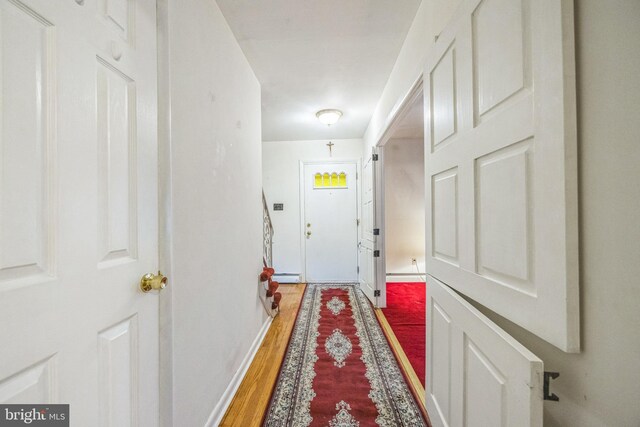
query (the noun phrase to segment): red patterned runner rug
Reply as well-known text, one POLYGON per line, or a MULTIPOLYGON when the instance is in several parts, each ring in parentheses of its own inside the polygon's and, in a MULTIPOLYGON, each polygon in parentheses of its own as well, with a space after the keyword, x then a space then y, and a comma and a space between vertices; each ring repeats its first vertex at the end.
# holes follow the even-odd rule
POLYGON ((274 392, 263 425, 268 426, 327 426, 331 427, 400 426, 428 426, 409 388, 369 302, 357 285, 331 285, 309 284, 306 289, 274 392))

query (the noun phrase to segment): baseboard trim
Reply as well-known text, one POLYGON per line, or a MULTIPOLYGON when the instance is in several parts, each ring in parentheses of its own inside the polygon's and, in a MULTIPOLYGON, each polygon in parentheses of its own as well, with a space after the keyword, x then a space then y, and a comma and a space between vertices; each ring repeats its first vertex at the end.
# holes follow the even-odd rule
POLYGON ((253 342, 249 350, 222 396, 220 400, 211 413, 204 427, 217 427, 221 422, 247 372, 271 325, 273 318, 268 317, 253 342))
POLYGON ((391 274, 387 274, 386 279, 387 283, 408 282, 424 282, 425 275, 420 275, 408 273, 393 273, 391 274))
POLYGON ((280 283, 300 283, 300 274, 298 273, 279 273, 281 274, 276 273, 273 277, 273 280, 277 281, 280 283))

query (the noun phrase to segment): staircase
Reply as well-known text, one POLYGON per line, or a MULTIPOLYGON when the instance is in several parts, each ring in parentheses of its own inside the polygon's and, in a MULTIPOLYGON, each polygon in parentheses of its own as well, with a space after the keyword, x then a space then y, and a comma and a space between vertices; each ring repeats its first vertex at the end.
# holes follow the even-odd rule
POLYGON ((263 261, 264 267, 263 271, 260 275, 260 282, 263 289, 260 293, 266 311, 271 317, 275 317, 279 312, 279 306, 282 295, 277 291, 279 284, 271 279, 275 272, 272 267, 273 261, 272 245, 274 232, 273 225, 271 220, 265 195, 263 190, 262 194, 263 208, 263 261))
POLYGON ((265 196, 264 191, 262 192, 263 212, 263 262, 265 267, 272 267, 273 263, 272 252, 272 241, 274 233, 273 227, 269 212, 268 207, 265 196))

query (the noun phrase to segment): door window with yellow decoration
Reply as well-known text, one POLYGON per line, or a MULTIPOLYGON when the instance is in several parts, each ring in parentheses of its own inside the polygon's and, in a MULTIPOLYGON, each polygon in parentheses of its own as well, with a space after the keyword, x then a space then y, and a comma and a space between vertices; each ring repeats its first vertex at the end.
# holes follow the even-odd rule
POLYGON ((314 178, 314 189, 348 189, 347 180, 347 173, 343 171, 337 172, 338 171, 328 172, 319 172, 315 173, 314 178))
POLYGON ((337 161, 332 163, 304 163, 302 168, 304 179, 301 196, 304 200, 302 208, 301 235, 303 249, 304 269, 303 277, 306 281, 317 282, 353 283, 358 280, 357 264, 358 260, 358 234, 357 161, 337 161))

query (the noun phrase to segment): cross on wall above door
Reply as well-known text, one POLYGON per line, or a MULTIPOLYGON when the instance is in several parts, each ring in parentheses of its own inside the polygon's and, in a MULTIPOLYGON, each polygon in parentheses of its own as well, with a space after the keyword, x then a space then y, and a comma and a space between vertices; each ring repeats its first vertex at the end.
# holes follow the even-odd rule
POLYGON ((330 154, 330 157, 332 157, 332 148, 335 144, 330 141, 328 144, 325 144, 328 146, 330 154))

